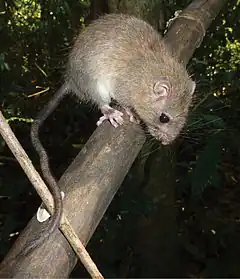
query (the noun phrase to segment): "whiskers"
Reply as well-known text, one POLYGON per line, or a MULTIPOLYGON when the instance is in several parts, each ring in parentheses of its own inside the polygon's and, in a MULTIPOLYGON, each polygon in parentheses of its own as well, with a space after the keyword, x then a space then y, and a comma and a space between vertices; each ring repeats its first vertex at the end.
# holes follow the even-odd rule
POLYGON ((181 131, 179 135, 179 137, 187 141, 188 143, 193 144, 199 144, 201 140, 200 136, 189 134, 188 132, 182 131, 181 131))
POLYGON ((206 118, 204 118, 204 115, 199 115, 199 118, 196 119, 195 117, 190 118, 186 126, 180 133, 180 135, 190 143, 194 144, 198 144, 205 141, 209 137, 217 134, 226 131, 226 128, 225 123, 223 119, 219 117, 213 116, 213 119, 206 120, 206 118))
MULTIPOLYGON (((174 152, 171 145, 162 145, 161 142, 156 140, 153 136, 149 135, 147 138, 147 140, 144 145, 139 155, 141 159, 146 159, 144 158, 148 157, 157 152, 160 150, 165 150, 163 151, 170 155, 174 153, 174 152)), ((171 158, 171 156, 168 157, 171 158)))

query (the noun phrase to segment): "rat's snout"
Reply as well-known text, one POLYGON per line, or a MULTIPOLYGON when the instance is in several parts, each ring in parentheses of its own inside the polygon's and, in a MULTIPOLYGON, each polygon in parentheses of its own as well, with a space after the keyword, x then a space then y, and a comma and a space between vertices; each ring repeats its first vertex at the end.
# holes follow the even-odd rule
POLYGON ((153 126, 148 126, 149 133, 156 139, 162 143, 160 144, 167 145, 168 145, 172 143, 175 139, 177 135, 176 135, 173 133, 168 133, 170 132, 166 129, 157 128, 153 126))
POLYGON ((162 139, 161 142, 162 145, 168 145, 172 144, 175 140, 175 138, 174 138, 170 140, 168 139, 162 139))
POLYGON ((175 139, 176 138, 169 138, 168 136, 164 135, 163 135, 160 140, 160 141, 162 144, 163 145, 168 145, 172 143, 175 139))
POLYGON ((160 140, 162 145, 169 145, 171 142, 167 140, 161 139, 163 140, 160 140))

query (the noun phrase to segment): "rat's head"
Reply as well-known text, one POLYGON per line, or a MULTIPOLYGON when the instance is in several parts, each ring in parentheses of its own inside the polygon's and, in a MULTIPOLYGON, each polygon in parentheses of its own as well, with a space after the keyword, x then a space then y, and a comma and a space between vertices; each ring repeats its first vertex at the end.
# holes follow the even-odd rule
POLYGON ((186 121, 190 104, 192 100, 192 96, 196 86, 195 82, 191 80, 189 76, 185 76, 185 78, 178 84, 175 80, 172 83, 167 77, 160 77, 153 80, 150 94, 145 94, 141 96, 143 99, 140 106, 136 107, 136 111, 144 122, 146 124, 147 128, 151 135, 165 145, 172 143, 176 138, 178 136, 186 121))

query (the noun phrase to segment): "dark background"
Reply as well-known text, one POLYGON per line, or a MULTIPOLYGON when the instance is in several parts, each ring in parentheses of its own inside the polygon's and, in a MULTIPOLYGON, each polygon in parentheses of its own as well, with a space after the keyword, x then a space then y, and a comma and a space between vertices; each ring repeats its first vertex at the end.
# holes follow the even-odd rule
MULTIPOLYGON (((201 46, 195 53, 188 66, 189 71, 197 82, 196 97, 185 132, 178 140, 176 171, 174 175, 175 185, 175 200, 171 214, 175 214, 176 224, 169 232, 176 231, 179 257, 173 257, 169 267, 169 277, 174 261, 178 261, 178 273, 185 277, 240 277, 239 257, 240 251, 240 191, 239 186, 240 160, 240 80, 239 1, 229 1, 208 30, 201 46)), ((91 1, 37 0, 0 0, 0 95, 1 109, 18 139, 38 170, 40 170, 38 157, 32 146, 30 139, 30 128, 32 120, 61 84, 68 51, 77 32, 100 13, 109 11, 108 1, 99 1, 97 5, 91 7, 91 1)), ((168 242, 168 237, 156 232, 166 225, 156 212, 163 211, 159 198, 157 173, 152 172, 152 162, 156 160, 159 144, 149 139, 133 166, 88 245, 88 249, 105 277, 162 277, 161 269, 151 265, 157 260, 164 261, 164 255, 169 251, 157 251, 151 248, 164 236, 168 242)), ((78 103, 74 97, 67 97, 45 123, 41 131, 41 139, 49 154, 51 166, 55 176, 59 178, 87 140, 96 127, 99 112, 88 105, 78 103)), ((0 256, 2 260, 20 232, 39 207, 40 200, 24 173, 1 137, 0 140, 0 256)), ((190 1, 165 1, 155 0, 155 13, 147 17, 150 22, 158 19, 159 15, 164 15, 156 26, 162 32, 166 23, 175 11, 185 8, 190 1)), ((80 277, 81 271, 77 267, 71 276, 80 277)))

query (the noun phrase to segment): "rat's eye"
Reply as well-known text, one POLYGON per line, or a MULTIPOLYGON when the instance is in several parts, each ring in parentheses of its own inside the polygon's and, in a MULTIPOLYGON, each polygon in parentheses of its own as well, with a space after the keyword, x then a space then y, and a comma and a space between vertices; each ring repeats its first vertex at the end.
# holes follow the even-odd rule
POLYGON ((163 123, 168 123, 170 120, 168 116, 164 113, 162 113, 159 118, 160 122, 163 123))

